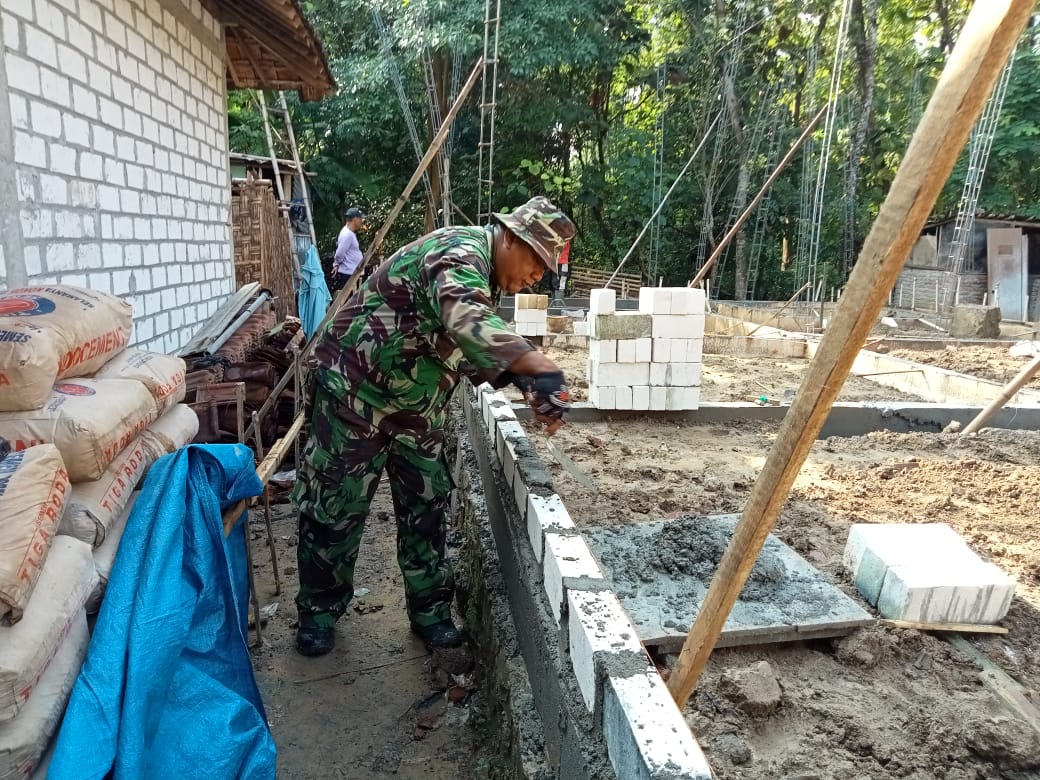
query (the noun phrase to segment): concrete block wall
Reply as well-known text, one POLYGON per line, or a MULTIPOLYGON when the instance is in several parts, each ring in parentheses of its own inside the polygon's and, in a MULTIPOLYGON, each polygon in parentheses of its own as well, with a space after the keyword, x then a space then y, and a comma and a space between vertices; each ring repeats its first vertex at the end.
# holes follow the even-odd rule
POLYGON ((593 290, 590 296, 588 381, 590 402, 599 409, 638 410, 690 410, 699 408, 705 317, 704 291, 693 288, 644 288, 640 290, 639 311, 616 311, 616 291, 608 289, 593 290))
POLYGON ((528 336, 545 336, 548 332, 548 296, 535 294, 516 294, 514 304, 514 328, 519 335, 528 336))
POLYGON ((520 519, 517 537, 530 546, 540 570, 534 577, 551 617, 545 621, 558 636, 548 638, 546 644, 563 648, 570 666, 559 673, 571 677, 583 703, 606 744, 608 758, 618 778, 656 778, 708 780, 712 776, 708 762, 638 639, 638 634, 559 495, 531 463, 538 459, 507 398, 484 384, 473 392, 481 413, 476 424, 483 423, 483 431, 470 429, 471 437, 486 436, 498 458, 498 471, 504 479, 503 503, 509 503, 520 519))
POLYGON ((155 351, 174 352, 234 289, 230 238, 225 75, 222 28, 198 0, 3 0, 0 25, 0 190, 10 183, 16 196, 0 199, 0 225, 11 227, 3 239, 6 285, 70 283, 126 297, 134 306, 135 344, 155 351))

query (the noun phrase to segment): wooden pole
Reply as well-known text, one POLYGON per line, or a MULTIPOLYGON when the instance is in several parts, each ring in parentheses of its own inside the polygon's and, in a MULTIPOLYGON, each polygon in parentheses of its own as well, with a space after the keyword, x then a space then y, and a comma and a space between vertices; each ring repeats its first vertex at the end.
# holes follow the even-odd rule
POLYGON ((830 325, 787 414, 756 483, 667 684, 680 709, 692 693, 737 598, 848 373, 859 350, 868 335, 992 89, 1033 9, 1034 0, 992 0, 974 5, 856 263, 830 325))
POLYGON ((709 272, 720 256, 768 191, 771 186, 786 167, 796 152, 808 137, 825 114, 830 103, 827 103, 812 119, 801 135, 795 142, 784 157, 734 224, 721 240, 719 244, 688 286, 692 287, 697 285, 709 272))
POLYGON ((767 323, 776 318, 808 288, 811 284, 811 282, 806 282, 803 286, 773 313, 765 322, 758 325, 745 335, 750 337, 767 323))
POLYGON ((1004 387, 996 398, 981 411, 962 431, 961 436, 977 432, 998 411, 1005 406, 1008 402, 1040 369, 1040 355, 1038 355, 1017 374, 1015 378, 1004 387))

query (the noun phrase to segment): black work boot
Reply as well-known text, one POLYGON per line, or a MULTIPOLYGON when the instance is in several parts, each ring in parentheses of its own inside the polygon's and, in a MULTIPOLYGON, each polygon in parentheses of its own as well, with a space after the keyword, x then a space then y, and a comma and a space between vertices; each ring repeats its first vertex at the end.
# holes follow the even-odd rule
POLYGON ((296 636, 296 649, 303 656, 319 656, 327 654, 334 648, 335 640, 334 618, 330 615, 317 615, 307 612, 300 612, 298 629, 296 636))
POLYGON ((428 650, 460 647, 463 643, 462 634, 450 618, 427 626, 421 626, 411 622, 411 630, 421 638, 428 650))

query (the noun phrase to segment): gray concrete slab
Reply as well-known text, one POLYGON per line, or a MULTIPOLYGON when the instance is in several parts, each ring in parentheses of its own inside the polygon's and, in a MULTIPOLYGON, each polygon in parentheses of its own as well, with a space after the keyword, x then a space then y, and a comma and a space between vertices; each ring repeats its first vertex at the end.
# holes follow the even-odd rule
MULTIPOLYGON (((614 586, 614 591, 628 612, 643 643, 669 653, 680 650, 738 520, 737 514, 705 517, 689 517, 583 530, 585 537, 614 586)), ((847 634, 857 627, 872 623, 875 619, 788 546, 770 534, 717 644, 721 647, 798 640, 847 634)))

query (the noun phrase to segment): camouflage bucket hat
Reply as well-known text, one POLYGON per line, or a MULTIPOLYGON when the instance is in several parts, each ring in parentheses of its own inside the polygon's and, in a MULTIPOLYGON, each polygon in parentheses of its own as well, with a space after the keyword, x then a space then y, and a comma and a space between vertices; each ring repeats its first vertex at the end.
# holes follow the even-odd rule
POLYGON ((550 271, 557 272, 557 259, 570 239, 574 236, 575 226, 567 216, 544 196, 536 196, 509 214, 493 214, 493 218, 509 229, 526 243, 531 246, 550 271))

